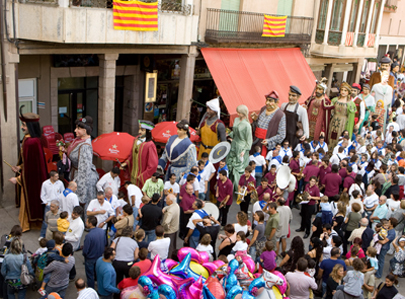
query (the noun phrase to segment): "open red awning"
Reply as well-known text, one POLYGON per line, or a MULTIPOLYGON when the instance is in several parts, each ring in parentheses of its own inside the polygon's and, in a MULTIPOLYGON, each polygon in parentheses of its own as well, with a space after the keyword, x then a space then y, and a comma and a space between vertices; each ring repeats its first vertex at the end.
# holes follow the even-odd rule
POLYGON ((288 93, 290 85, 295 85, 301 90, 302 94, 300 101, 302 103, 309 97, 314 90, 315 86, 315 77, 299 48, 255 49, 202 48, 201 50, 205 60, 227 108, 231 116, 231 125, 236 116, 236 106, 243 104, 249 108, 249 112, 258 111, 265 105, 265 100, 264 95, 273 90, 278 91, 280 98, 280 104, 288 101, 288 93))

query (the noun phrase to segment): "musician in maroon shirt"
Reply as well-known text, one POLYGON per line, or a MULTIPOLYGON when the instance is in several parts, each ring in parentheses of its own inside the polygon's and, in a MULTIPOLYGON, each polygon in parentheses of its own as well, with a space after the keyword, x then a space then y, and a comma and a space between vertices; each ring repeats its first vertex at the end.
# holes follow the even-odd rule
POLYGON ((304 180, 305 183, 309 183, 310 178, 313 176, 317 177, 317 179, 319 178, 320 170, 318 166, 318 162, 317 160, 313 160, 304 168, 303 172, 304 180))
POLYGON ((262 201, 265 193, 272 194, 273 191, 272 190, 268 185, 268 180, 266 176, 261 178, 261 185, 256 189, 258 196, 259 201, 262 201))
POLYGON ((351 167, 350 165, 346 167, 347 175, 345 179, 344 178, 343 187, 343 192, 348 192, 348 191, 355 180, 356 174, 357 173, 353 172, 352 165, 351 167))
POLYGON ((324 187, 323 182, 324 178, 327 174, 331 172, 331 168, 329 164, 329 160, 327 157, 323 157, 325 158, 322 158, 321 165, 319 166, 320 172, 319 177, 319 181, 321 185, 320 189, 322 190, 324 187))
POLYGON ((309 237, 310 230, 311 226, 311 218, 315 211, 315 205, 320 198, 320 193, 319 189, 317 185, 318 180, 317 177, 313 176, 310 179, 309 184, 306 185, 305 190, 304 192, 308 192, 309 194, 308 198, 309 202, 301 205, 301 217, 302 215, 301 223, 301 227, 295 231, 298 232, 305 231, 304 239, 309 237))
MULTIPOLYGON (((255 179, 251 174, 253 170, 251 166, 247 166, 245 169, 244 173, 245 174, 240 177, 238 185, 238 193, 241 193, 243 187, 248 187, 249 183, 253 182, 252 183, 256 186, 256 183, 255 179)), ((252 191, 247 190, 242 202, 240 204, 240 210, 248 214, 248 210, 251 199, 251 193, 252 191)))
POLYGON ((332 197, 338 194, 339 194, 339 188, 341 184, 342 180, 342 179, 338 173, 339 168, 338 165, 334 164, 331 169, 332 172, 326 175, 323 180, 322 184, 325 186, 325 190, 324 194, 329 197, 329 201, 331 202, 332 201, 332 197))
POLYGON ((290 207, 296 207, 298 210, 298 206, 294 200, 296 192, 298 192, 298 185, 301 178, 300 177, 300 161, 299 163, 300 156, 300 152, 298 151, 293 151, 293 156, 290 162, 289 166, 291 170, 291 174, 295 176, 297 180, 296 186, 294 192, 290 192, 288 196, 288 203, 290 207))
POLYGON ((276 178, 277 172, 276 174, 277 166, 273 164, 272 166, 271 164, 270 171, 264 176, 267 178, 268 186, 273 190, 276 186, 276 178))
POLYGON ((348 162, 346 160, 342 160, 340 163, 340 167, 341 167, 339 171, 338 172, 342 179, 342 181, 345 177, 346 179, 347 174, 346 167, 348 166, 348 162))
POLYGON ((185 183, 184 187, 185 192, 183 195, 182 199, 179 204, 180 208, 180 231, 179 236, 182 240, 186 237, 188 230, 186 226, 194 210, 192 206, 196 199, 195 195, 193 193, 194 189, 192 184, 185 183))
POLYGON ((216 193, 217 203, 220 213, 221 225, 224 226, 227 224, 227 216, 231 205, 233 201, 233 185, 231 180, 227 176, 227 171, 223 169, 219 171, 219 179, 217 183, 216 193))

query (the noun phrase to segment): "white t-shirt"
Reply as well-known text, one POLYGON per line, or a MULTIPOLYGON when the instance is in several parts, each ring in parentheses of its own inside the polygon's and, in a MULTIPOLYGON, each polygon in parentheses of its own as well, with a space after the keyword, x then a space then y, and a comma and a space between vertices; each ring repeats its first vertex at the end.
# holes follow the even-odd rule
MULTIPOLYGON (((94 216, 97 218, 97 226, 101 223, 108 219, 111 216, 116 214, 108 201, 104 200, 103 205, 100 205, 98 199, 94 199, 92 200, 91 200, 88 206, 87 211, 93 212, 103 210, 107 211, 103 214, 98 214, 94 216)), ((103 225, 103 229, 107 229, 107 224, 103 225)))
POLYGON ((79 202, 78 198, 76 194, 72 192, 70 193, 66 196, 64 196, 63 192, 62 192, 59 197, 60 209, 61 211, 65 211, 68 212, 69 217, 70 217, 73 211, 74 207, 79 206, 79 202))
POLYGON ((208 165, 207 163, 206 165, 203 170, 204 176, 205 174, 208 179, 212 174, 216 172, 216 170, 214 166, 211 162, 208 161, 208 165))
POLYGON ((367 196, 363 201, 364 207, 366 207, 368 209, 372 208, 375 205, 379 203, 379 198, 377 194, 375 193, 374 192, 371 196, 367 196))
POLYGON ((180 190, 179 184, 175 182, 173 185, 172 185, 170 181, 166 181, 164 184, 164 190, 169 190, 171 188, 175 194, 179 194, 180 190))
POLYGON ((106 198, 105 200, 110 203, 111 206, 114 211, 115 214, 116 209, 120 207, 121 206, 119 202, 117 197, 113 194, 111 198, 109 199, 106 198))
POLYGON ((388 198, 387 200, 387 204, 390 211, 391 209, 391 212, 396 211, 394 210, 399 209, 401 201, 400 200, 396 201, 391 198, 388 198))
POLYGON ((246 251, 248 247, 248 246, 247 242, 239 241, 238 240, 232 249, 234 251, 246 251))
POLYGON ((133 184, 129 184, 131 185, 128 185, 127 190, 129 204, 132 206, 134 203, 136 208, 139 208, 142 202, 143 193, 142 192, 140 188, 133 184), (132 196, 135 196, 135 203, 132 202, 132 196))
POLYGON ((249 161, 255 161, 256 167, 261 167, 265 165, 266 165, 266 161, 264 157, 261 155, 259 155, 255 157, 252 155, 249 156, 249 161))
POLYGON ((102 191, 109 187, 112 189, 114 195, 118 195, 118 193, 121 183, 119 176, 112 178, 111 174, 112 173, 108 172, 97 182, 96 186, 98 191, 102 191))
POLYGON ((206 252, 210 254, 213 254, 214 251, 212 245, 206 245, 198 244, 198 246, 196 248, 197 251, 200 252, 206 252))
POLYGON ((196 181, 198 181, 199 183, 199 192, 203 193, 207 193, 206 192, 205 184, 207 180, 208 182, 209 177, 207 172, 206 174, 203 170, 203 172, 198 175, 200 176, 198 176, 196 181), (199 181, 198 180, 199 177, 199 181))
POLYGON ((158 255, 159 255, 161 261, 162 261, 168 258, 168 254, 170 243, 170 238, 165 238, 161 239, 158 239, 149 243, 148 250, 151 254, 151 258, 153 260, 157 254, 158 255))

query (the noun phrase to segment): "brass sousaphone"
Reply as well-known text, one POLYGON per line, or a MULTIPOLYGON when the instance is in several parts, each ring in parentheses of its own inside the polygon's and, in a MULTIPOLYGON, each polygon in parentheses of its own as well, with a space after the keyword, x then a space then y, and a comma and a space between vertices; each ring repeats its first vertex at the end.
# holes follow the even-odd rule
POLYGON ((276 176, 276 183, 279 188, 283 190, 287 190, 289 193, 294 192, 294 191, 296 184, 296 180, 295 176, 291 174, 291 171, 289 167, 285 165, 282 165, 278 170, 276 176))

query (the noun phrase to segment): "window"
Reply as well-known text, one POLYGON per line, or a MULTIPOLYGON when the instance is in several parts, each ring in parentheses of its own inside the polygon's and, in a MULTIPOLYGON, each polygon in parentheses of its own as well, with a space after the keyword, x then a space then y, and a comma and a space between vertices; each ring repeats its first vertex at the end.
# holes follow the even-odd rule
POLYGON ((366 26, 369 12, 370 6, 370 2, 372 1, 364 1, 363 7, 361 20, 360 25, 359 32, 361 32, 365 33, 366 29, 366 26))
POLYGON ((374 8, 372 18, 372 22, 370 32, 371 33, 375 34, 376 33, 378 20, 379 14, 381 3, 382 2, 376 2, 374 8))
POLYGON ((351 14, 349 23, 348 32, 354 32, 355 30, 355 29, 357 18, 359 11, 359 0, 353 0, 352 5, 351 14))
POLYGON ((329 0, 321 0, 320 9, 319 11, 318 26, 317 28, 323 30, 325 29, 326 23, 327 14, 328 10, 328 6, 329 0))
POLYGON ((346 0, 334 0, 333 4, 332 13, 332 18, 330 30, 333 31, 342 31, 344 16, 344 10, 346 2, 346 0))

